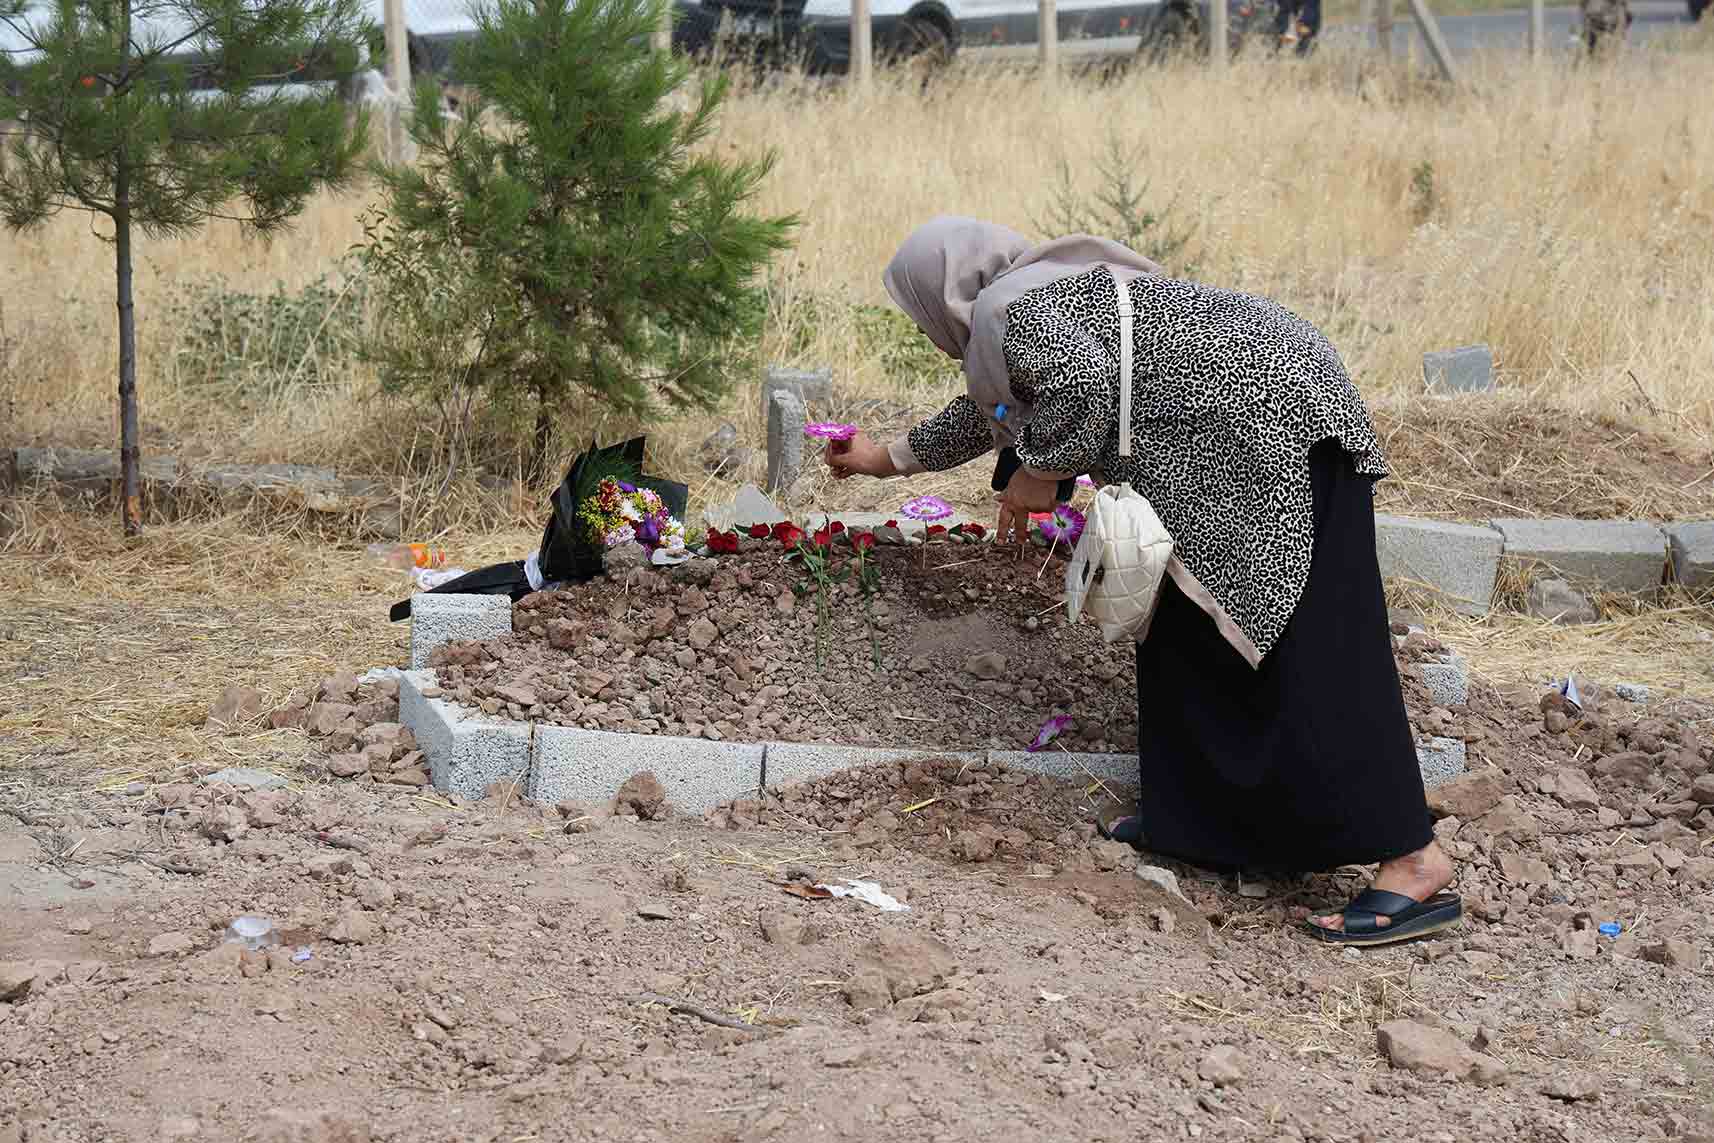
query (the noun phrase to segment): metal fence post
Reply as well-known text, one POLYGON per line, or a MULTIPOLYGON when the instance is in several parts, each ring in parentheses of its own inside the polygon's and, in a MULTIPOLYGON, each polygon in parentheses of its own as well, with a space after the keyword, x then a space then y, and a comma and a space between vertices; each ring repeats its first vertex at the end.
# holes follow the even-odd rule
POLYGON ((1543 0, 1531 0, 1530 7, 1528 44, 1531 60, 1540 60, 1545 49, 1545 17, 1543 0))
POLYGON ((1375 0, 1374 19, 1378 53, 1383 65, 1389 65, 1391 61, 1394 33, 1394 23, 1393 0, 1375 0))
POLYGON ((1449 50, 1439 28, 1438 23, 1425 0, 1408 0, 1430 55, 1444 78, 1450 83, 1456 84, 1457 77, 1449 50))
POLYGON ((1059 42, 1057 20, 1057 0, 1038 0, 1038 54, 1044 82, 1050 86, 1057 82, 1059 67, 1059 42))
POLYGON ((388 160, 395 163, 401 161, 405 150, 406 133, 405 118, 411 98, 411 78, 403 0, 385 0, 383 10, 387 82, 394 99, 386 123, 388 160))
POLYGON ((1228 65, 1230 53, 1228 0, 1210 0, 1209 9, 1209 28, 1210 66, 1216 73, 1225 71, 1228 65))
POLYGON ((873 44, 870 0, 851 0, 850 22, 851 72, 859 87, 865 89, 872 85, 873 63, 873 44))

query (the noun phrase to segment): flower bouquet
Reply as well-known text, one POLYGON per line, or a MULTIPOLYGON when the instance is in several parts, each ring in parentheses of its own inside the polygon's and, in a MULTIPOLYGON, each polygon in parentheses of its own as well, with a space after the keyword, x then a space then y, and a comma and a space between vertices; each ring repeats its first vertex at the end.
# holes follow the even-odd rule
POLYGON ((652 488, 642 488, 618 477, 603 477, 597 485, 594 494, 583 500, 578 512, 578 519, 591 539, 598 541, 604 550, 635 542, 649 554, 651 564, 662 565, 679 563, 689 558, 682 522, 669 513, 660 494, 652 488))

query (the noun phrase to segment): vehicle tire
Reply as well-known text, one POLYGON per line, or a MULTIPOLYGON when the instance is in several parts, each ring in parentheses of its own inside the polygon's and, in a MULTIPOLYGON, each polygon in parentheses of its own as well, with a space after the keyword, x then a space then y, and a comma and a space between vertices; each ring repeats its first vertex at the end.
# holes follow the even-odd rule
POLYGON ((928 17, 910 16, 901 22, 897 39, 892 54, 898 62, 926 75, 939 71, 951 62, 954 50, 950 35, 938 21, 928 17))
POLYGON ((1157 66, 1197 47, 1199 30, 1194 12, 1178 4, 1164 3, 1157 7, 1144 27, 1137 50, 1137 60, 1157 66))

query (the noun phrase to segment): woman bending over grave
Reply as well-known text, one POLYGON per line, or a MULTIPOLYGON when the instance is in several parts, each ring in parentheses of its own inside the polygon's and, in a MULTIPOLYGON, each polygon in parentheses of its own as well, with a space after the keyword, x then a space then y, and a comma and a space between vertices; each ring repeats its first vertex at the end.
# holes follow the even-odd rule
POLYGON ((1264 298, 1165 277, 1153 263, 1112 240, 1076 235, 1037 246, 1006 227, 944 216, 910 234, 883 276, 890 296, 938 347, 963 365, 968 392, 888 445, 859 436, 829 447, 834 475, 887 477, 954 468, 998 448, 1014 450, 1017 464, 999 497, 998 540, 1026 538, 1028 514, 1053 507, 1060 482, 1087 472, 1103 483, 1128 482, 1152 502, 1176 548, 1137 659, 1141 802, 1105 808, 1102 833, 1201 866, 1254 873, 1319 871, 1349 864, 1379 864, 1374 883, 1339 912, 1310 918, 1309 929, 1321 939, 1356 944, 1386 943, 1447 929, 1462 917, 1450 860, 1436 843, 1393 656, 1375 544, 1372 485, 1388 472, 1366 408, 1331 344, 1309 324, 1264 298), (1119 284, 1132 298, 1135 356, 1128 456, 1118 449, 1119 284))

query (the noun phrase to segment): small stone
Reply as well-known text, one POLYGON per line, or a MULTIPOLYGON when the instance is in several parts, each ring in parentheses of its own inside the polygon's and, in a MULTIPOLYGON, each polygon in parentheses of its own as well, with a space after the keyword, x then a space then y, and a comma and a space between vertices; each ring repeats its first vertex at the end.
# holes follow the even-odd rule
POLYGON ((1613 693, 1620 699, 1626 702, 1638 704, 1648 703, 1652 693, 1648 686, 1633 683, 1622 682, 1614 684, 1613 693))
POLYGON ((1156 886, 1169 895, 1189 905, 1188 899, 1180 888, 1176 875, 1172 871, 1159 867, 1140 863, 1134 871, 1136 877, 1156 886))
POLYGON ((581 1036, 572 1034, 554 1044, 547 1045, 541 1051, 541 1061, 547 1064, 566 1064, 573 1063, 583 1057, 587 1050, 587 1040, 581 1036))
POLYGON ((961 830, 952 838, 952 846, 955 853, 963 860, 971 862, 985 862, 995 855, 997 848, 996 840, 987 834, 973 830, 961 830))
POLYGON ((263 712, 266 700, 259 690, 249 686, 234 685, 227 688, 211 707, 204 724, 204 730, 226 730, 235 729, 259 719, 263 712))
POLYGON ((0 962, 0 1001, 13 1001, 24 998, 29 992, 38 977, 33 962, 17 961, 0 962))
POLYGON ((204 785, 224 784, 239 790, 255 791, 260 792, 283 788, 287 785, 287 780, 282 776, 259 769, 240 767, 229 767, 205 776, 202 780, 204 785))
POLYGON ((790 946, 802 943, 804 932, 804 925, 801 919, 793 914, 782 910, 777 910, 762 914, 759 918, 759 928, 764 939, 771 945, 790 946))
POLYGON ((1699 775, 1693 782, 1691 788, 1691 799, 1701 805, 1714 805, 1714 773, 1699 775))
POLYGON ((1003 677, 1007 668, 1008 660, 1004 654, 990 651, 977 654, 967 659, 964 665, 965 672, 983 680, 996 680, 1003 677))
POLYGON ((1641 959, 1648 962, 1693 972, 1699 968, 1699 955, 1696 947, 1686 940, 1679 938, 1670 938, 1641 947, 1641 959))
POLYGON ((1461 775, 1428 791, 1428 802, 1431 813, 1437 818, 1456 817, 1468 821, 1487 813, 1499 804, 1504 793, 1504 787, 1498 775, 1489 769, 1461 775))
POLYGON ((368 772, 370 767, 369 759, 362 753, 351 752, 332 755, 327 762, 328 773, 333 776, 343 778, 353 778, 368 772))
POLYGON ((714 644, 719 637, 719 628, 705 616, 692 621, 687 630, 687 638, 692 647, 697 650, 705 650, 714 644))
POLYGON ((636 911, 639 917, 646 920, 672 920, 676 918, 676 912, 670 904, 663 902, 653 901, 640 904, 636 911))
POLYGON ((536 705, 539 700, 536 692, 528 687, 517 685, 502 685, 494 688, 494 696, 508 703, 515 703, 522 708, 528 708, 536 705))
POLYGON ((371 910, 379 910, 393 905, 396 900, 396 893, 388 883, 375 878, 370 878, 361 882, 358 887, 358 899, 365 908, 371 910))
POLYGON ((146 956, 153 957, 176 956, 191 952, 197 945, 190 935, 180 932, 170 932, 157 935, 151 939, 147 948, 146 956))
POLYGON ((339 944, 371 944, 379 937, 379 927, 370 917, 358 910, 348 910, 340 916, 327 934, 329 940, 339 944))
POLYGON ((324 881, 351 874, 355 868, 351 858, 340 854, 326 854, 305 860, 304 865, 307 874, 311 879, 324 881))
POLYGON ((1591 1102, 1599 1099, 1604 1085, 1599 1075, 1589 1074, 1571 1075, 1562 1073, 1551 1077, 1543 1082, 1539 1090, 1548 1097, 1566 1102, 1591 1102))
POLYGON ((1477 826, 1491 834, 1497 840, 1527 841, 1537 837, 1541 831, 1539 825, 1533 817, 1519 805, 1513 796, 1502 797, 1496 806, 1477 821, 1477 826))
POLYGON ((1238 1049, 1229 1045, 1221 1045, 1210 1050, 1198 1064, 1198 1076, 1222 1088, 1240 1084, 1246 1077, 1245 1059, 1238 1049))
POLYGON ((1443 1030, 1406 1020, 1395 1020, 1382 1025, 1377 1029, 1377 1047, 1395 1070, 1420 1071, 1473 1082, 1481 1086, 1496 1086, 1506 1082, 1507 1070, 1503 1063, 1473 1051, 1451 1034, 1443 1030))
POLYGON ((333 734, 355 715, 355 707, 351 704, 339 702, 318 702, 309 707, 305 720, 305 729, 311 734, 325 737, 333 734))
POLYGON ((651 821, 663 817, 666 804, 666 793, 658 778, 651 771, 643 771, 632 775, 621 785, 615 800, 618 812, 631 811, 641 820, 651 821))
POLYGON ((1558 710, 1549 710, 1543 715, 1544 729, 1550 734, 1563 734, 1569 727, 1570 721, 1566 714, 1558 710))
POLYGON ((1563 805, 1570 809, 1584 811, 1598 808, 1600 804, 1599 796, 1582 771, 1573 767, 1562 767, 1550 773, 1552 780, 1550 794, 1563 805))

